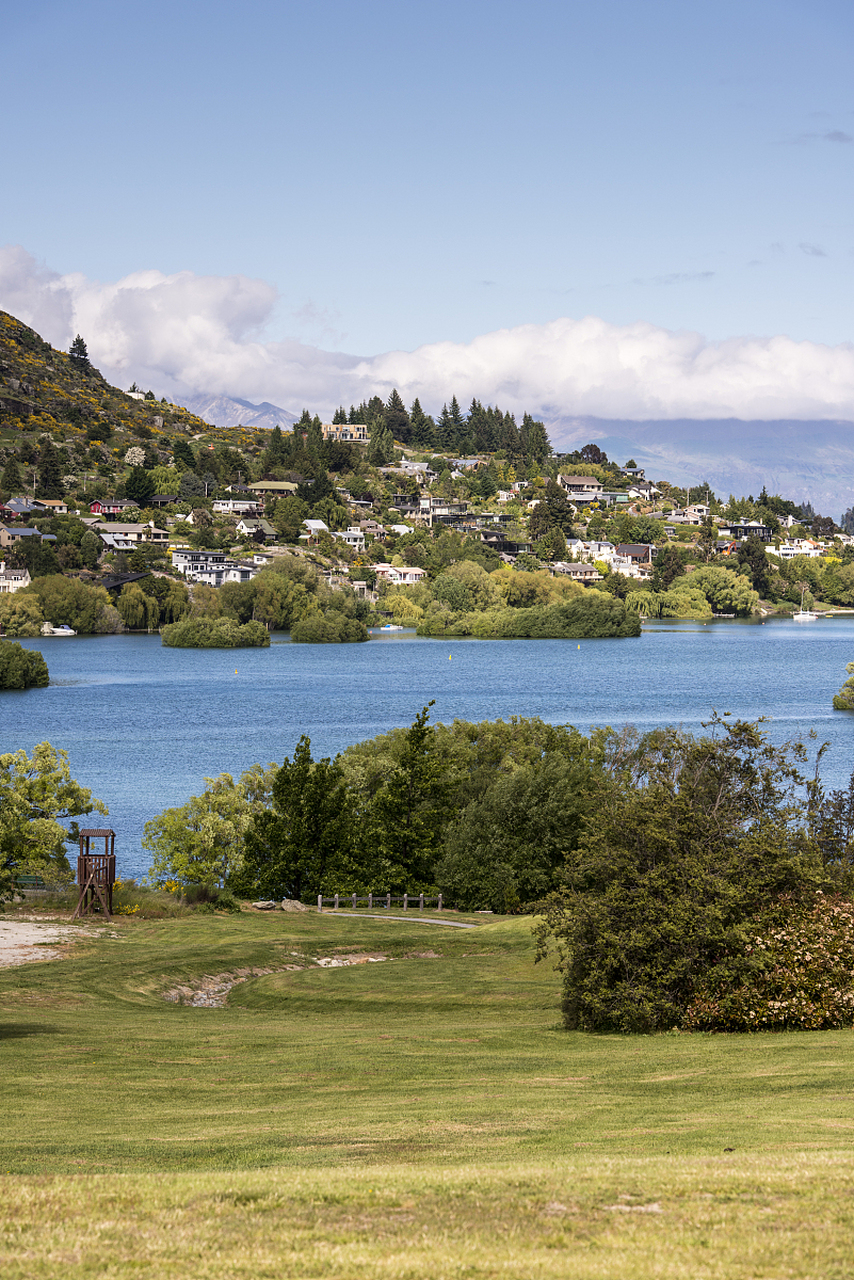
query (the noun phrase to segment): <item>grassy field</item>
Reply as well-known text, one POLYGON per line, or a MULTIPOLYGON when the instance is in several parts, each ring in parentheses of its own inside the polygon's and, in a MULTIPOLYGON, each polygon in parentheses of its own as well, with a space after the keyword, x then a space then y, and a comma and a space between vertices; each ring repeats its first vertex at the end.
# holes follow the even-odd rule
POLYGON ((612 1037, 568 1034, 559 1027, 557 977, 547 965, 534 966, 529 920, 498 920, 467 930, 326 915, 244 914, 152 921, 117 919, 75 945, 68 959, 0 971, 0 1078, 4 1107, 0 1265, 4 1277, 426 1277, 854 1277, 854 1032, 793 1035, 612 1037), (190 998, 206 976, 224 981, 268 969, 231 989, 226 1007, 197 1007, 163 1000, 167 990, 190 998), (322 969, 315 961, 358 954, 388 957, 381 962, 322 969))

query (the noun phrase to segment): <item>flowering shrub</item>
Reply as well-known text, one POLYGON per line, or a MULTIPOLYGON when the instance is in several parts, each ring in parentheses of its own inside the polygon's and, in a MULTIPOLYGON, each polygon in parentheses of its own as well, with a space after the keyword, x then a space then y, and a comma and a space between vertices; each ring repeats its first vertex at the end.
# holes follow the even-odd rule
POLYGON ((145 450, 138 446, 132 446, 125 451, 124 462, 133 467, 138 467, 143 465, 145 461, 145 450))
POLYGON ((826 897, 819 892, 814 899, 803 902, 784 895, 768 910, 747 925, 747 938, 741 958, 747 962, 738 981, 727 981, 727 962, 715 967, 697 990, 682 1025, 685 1030, 737 1031, 799 1029, 817 1030, 854 1024, 854 903, 840 897, 826 897))

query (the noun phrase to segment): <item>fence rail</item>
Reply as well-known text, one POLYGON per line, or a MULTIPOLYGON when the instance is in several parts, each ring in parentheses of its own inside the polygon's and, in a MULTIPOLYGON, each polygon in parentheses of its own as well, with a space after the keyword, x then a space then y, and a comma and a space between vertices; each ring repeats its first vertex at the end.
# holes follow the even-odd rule
POLYGON ((400 906, 404 911, 412 909, 422 910, 429 909, 443 910, 443 897, 441 893, 435 897, 429 897, 422 894, 408 894, 398 895, 369 893, 365 895, 353 894, 349 895, 337 894, 328 896, 318 895, 317 902, 317 910, 321 913, 326 905, 334 910, 345 909, 356 909, 360 907, 389 910, 394 906, 400 906))

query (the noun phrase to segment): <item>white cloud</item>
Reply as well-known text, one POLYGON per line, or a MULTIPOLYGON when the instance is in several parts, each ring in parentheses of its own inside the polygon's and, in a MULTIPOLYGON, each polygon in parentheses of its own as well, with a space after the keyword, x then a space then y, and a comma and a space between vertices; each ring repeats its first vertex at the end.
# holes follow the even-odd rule
POLYGON ((464 405, 473 397, 519 412, 528 409, 552 419, 572 415, 610 418, 854 418, 854 346, 797 342, 785 337, 737 337, 713 343, 697 333, 668 331, 644 322, 619 327, 594 317, 577 320, 566 318, 487 333, 468 343, 441 342, 367 358, 325 351, 296 341, 272 342, 261 339, 278 295, 270 284, 240 276, 214 277, 144 271, 107 284, 49 271, 18 246, 0 250, 0 305, 37 329, 56 346, 66 347, 78 330, 85 338, 94 363, 119 386, 134 380, 162 395, 201 392, 270 401, 298 411, 305 405, 325 415, 335 407, 398 388, 408 403, 417 395, 426 409, 435 410, 454 393, 464 405))

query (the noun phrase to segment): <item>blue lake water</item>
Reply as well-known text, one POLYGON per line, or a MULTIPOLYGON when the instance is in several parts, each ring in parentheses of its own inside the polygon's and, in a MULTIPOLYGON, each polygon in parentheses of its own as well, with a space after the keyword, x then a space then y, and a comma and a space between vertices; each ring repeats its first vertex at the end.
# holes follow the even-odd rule
POLYGON ((68 752, 72 775, 108 805, 121 875, 141 876, 150 861, 140 843, 145 820, 203 790, 205 778, 225 771, 236 775, 255 762, 281 762, 304 732, 310 736, 315 758, 405 724, 432 698, 434 720, 481 720, 533 715, 578 727, 679 724, 697 732, 714 707, 745 719, 768 717, 774 741, 814 731, 832 744, 822 770, 829 786, 845 786, 854 765, 854 714, 832 712, 832 697, 845 679, 845 662, 854 659, 854 616, 804 623, 770 619, 765 623, 653 623, 639 639, 616 641, 441 641, 399 632, 358 645, 292 645, 285 636, 275 637, 270 650, 165 650, 156 635, 41 639, 22 642, 43 652, 52 679, 49 689, 0 693, 2 750, 28 749, 45 739, 68 752))

